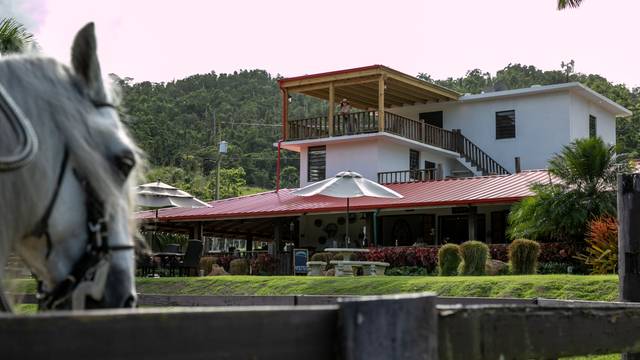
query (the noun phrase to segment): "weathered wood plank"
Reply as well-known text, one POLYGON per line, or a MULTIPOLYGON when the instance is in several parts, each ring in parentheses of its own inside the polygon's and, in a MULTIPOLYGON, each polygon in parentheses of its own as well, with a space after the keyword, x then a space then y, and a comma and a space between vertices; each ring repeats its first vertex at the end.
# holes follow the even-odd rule
POLYGON ((436 296, 431 294, 404 294, 393 296, 380 296, 364 297, 357 300, 345 299, 339 301, 339 337, 342 359, 346 360, 367 359, 438 359, 438 313, 436 309, 436 296))
POLYGON ((581 355, 615 353, 640 350, 640 309, 633 307, 602 307, 598 308, 577 306, 571 307, 505 306, 482 306, 458 307, 452 306, 447 309, 440 307, 439 327, 440 359, 537 359, 581 355))
POLYGON ((151 311, 147 310, 113 311, 98 311, 79 313, 62 312, 42 314, 35 316, 12 316, 0 315, 0 359, 135 359, 286 359, 290 358, 319 359, 334 359, 336 351, 337 306, 289 307, 274 308, 262 307, 240 308, 193 308, 186 311, 151 311))

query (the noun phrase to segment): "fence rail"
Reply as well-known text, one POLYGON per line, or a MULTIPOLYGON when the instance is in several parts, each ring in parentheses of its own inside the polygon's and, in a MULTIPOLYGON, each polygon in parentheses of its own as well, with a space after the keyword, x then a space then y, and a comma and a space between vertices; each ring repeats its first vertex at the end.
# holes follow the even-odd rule
MULTIPOLYGON (((90 311, 81 313, 55 312, 28 316, 0 315, 0 352, 4 358, 39 359, 43 358, 102 359, 180 358, 185 360, 209 358, 233 359, 237 358, 270 359, 301 357, 308 359, 496 359, 500 358, 517 359, 545 358, 640 351, 640 306, 636 304, 552 300, 441 298, 427 294, 400 295, 337 299, 337 297, 282 297, 263 297, 264 303, 251 305, 286 304, 291 298, 306 299, 296 303, 321 303, 330 305, 266 306, 171 309, 114 310, 90 311)), ((226 305, 247 304, 248 297, 224 297, 226 305)), ((168 305, 184 306, 185 302, 173 300, 168 305)))
POLYGON ((510 173, 508 171, 478 146, 459 132, 458 133, 460 137, 460 141, 457 142, 459 147, 457 151, 460 155, 469 161, 481 171, 484 175, 505 175, 510 173))

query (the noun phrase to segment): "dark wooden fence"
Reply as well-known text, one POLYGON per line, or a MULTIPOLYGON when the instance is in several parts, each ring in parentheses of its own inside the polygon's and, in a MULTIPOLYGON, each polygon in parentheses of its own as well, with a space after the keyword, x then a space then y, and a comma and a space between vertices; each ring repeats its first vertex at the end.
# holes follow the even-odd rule
POLYGON ((406 183, 413 182, 421 182, 435 180, 441 178, 441 174, 439 174, 437 168, 431 168, 427 169, 422 169, 406 170, 398 171, 378 172, 378 183, 381 184, 406 183))
MULTIPOLYGON (((155 310, 151 309, 45 313, 32 316, 0 315, 0 356, 4 359, 201 359, 282 359, 301 357, 305 359, 549 359, 565 356, 640 351, 640 306, 636 304, 539 300, 504 299, 442 298, 427 294, 399 295, 336 299, 338 297, 262 297, 262 304, 276 304, 285 306, 233 306, 238 304, 251 305, 261 297, 228 297, 224 300, 202 297, 188 300, 188 304, 212 304, 232 306, 155 310), (294 304, 317 303, 330 305, 289 305, 293 298, 294 304)), ((154 299, 157 305, 186 305, 185 297, 167 297, 167 303, 154 299)))

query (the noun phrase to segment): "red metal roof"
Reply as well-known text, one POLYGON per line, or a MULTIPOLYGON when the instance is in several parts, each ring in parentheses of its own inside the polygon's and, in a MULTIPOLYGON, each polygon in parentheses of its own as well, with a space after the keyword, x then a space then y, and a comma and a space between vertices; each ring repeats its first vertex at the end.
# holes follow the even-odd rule
MULTIPOLYGON (((501 203, 512 203, 533 194, 529 188, 531 184, 550 181, 547 170, 522 171, 517 174, 476 177, 460 179, 451 179, 417 183, 391 184, 387 186, 405 196, 401 199, 359 198, 350 199, 350 208, 356 211, 397 208, 415 208, 441 206, 456 206, 501 203)), ((311 197, 300 197, 292 194, 293 189, 283 189, 278 192, 272 191, 211 202, 212 207, 191 209, 181 208, 160 209, 158 216, 159 221, 200 220, 210 220, 236 218, 249 218, 279 216, 295 216, 307 213, 323 213, 344 211, 346 205, 345 200, 320 195, 311 197)), ((137 219, 155 219, 155 211, 137 212, 137 219)))

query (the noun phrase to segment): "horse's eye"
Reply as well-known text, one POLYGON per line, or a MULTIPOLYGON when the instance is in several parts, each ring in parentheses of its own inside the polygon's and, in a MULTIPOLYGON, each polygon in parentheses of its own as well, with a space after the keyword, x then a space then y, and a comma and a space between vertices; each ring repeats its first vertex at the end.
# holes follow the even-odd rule
POLYGON ((134 154, 131 150, 127 150, 116 156, 114 160, 116 168, 122 177, 126 179, 135 165, 136 163, 134 154))

